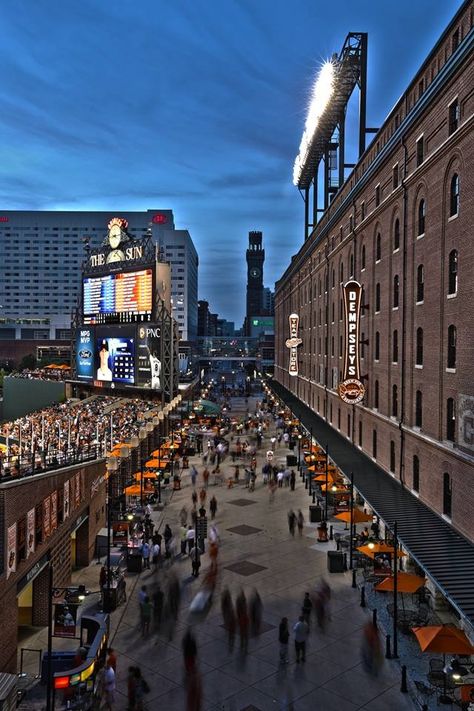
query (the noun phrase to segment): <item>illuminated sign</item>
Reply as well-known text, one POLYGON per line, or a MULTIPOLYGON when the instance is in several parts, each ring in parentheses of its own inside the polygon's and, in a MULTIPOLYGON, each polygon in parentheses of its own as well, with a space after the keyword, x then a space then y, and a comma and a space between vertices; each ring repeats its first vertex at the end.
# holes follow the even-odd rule
POLYGON ((152 218, 152 222, 155 224, 163 224, 167 223, 168 219, 166 215, 162 214, 155 214, 152 218))
POLYGON ((363 400, 365 393, 365 388, 360 379, 359 345, 360 335, 360 314, 362 287, 357 281, 349 281, 343 287, 343 293, 345 316, 345 350, 344 359, 343 378, 338 387, 339 396, 345 402, 351 404, 357 404, 363 400))
POLYGON ((5 216, 0 216, 0 222, 5 222, 3 223, 9 222, 9 217, 5 216))
POLYGON ((293 313, 289 315, 289 325, 290 337, 286 341, 286 345, 289 349, 290 354, 289 357, 289 367, 288 371, 290 376, 294 376, 298 375, 298 370, 297 349, 300 344, 301 346, 302 340, 298 336, 299 320, 299 316, 293 313))
POLYGON ((94 317, 101 315, 114 316, 129 313, 151 313, 152 308, 153 286, 152 269, 145 269, 140 271, 111 274, 95 277, 86 277, 83 281, 83 313, 85 322, 100 320, 94 317))

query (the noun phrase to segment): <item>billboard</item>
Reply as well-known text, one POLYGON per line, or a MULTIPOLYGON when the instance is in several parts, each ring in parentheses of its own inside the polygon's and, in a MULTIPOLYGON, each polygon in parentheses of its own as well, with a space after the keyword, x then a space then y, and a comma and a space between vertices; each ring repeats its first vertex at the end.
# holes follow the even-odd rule
POLYGON ((114 327, 100 328, 96 329, 95 363, 95 380, 113 383, 120 383, 132 385, 135 383, 135 329, 131 327, 118 326, 114 327))
POLYGON ((298 365, 297 348, 302 344, 302 339, 298 337, 299 323, 299 314, 293 313, 289 315, 289 337, 286 341, 285 344, 289 351, 289 365, 288 369, 289 375, 294 377, 298 375, 298 365))
POLYGON ((359 355, 360 339, 360 318, 362 287, 357 281, 349 281, 342 287, 345 313, 345 346, 343 376, 338 388, 340 399, 349 404, 357 404, 363 400, 365 393, 365 388, 361 380, 359 355))
POLYGON ((89 327, 80 327, 76 332, 76 368, 77 378, 80 380, 92 380, 94 377, 94 330, 89 327))
POLYGON ((137 327, 137 384, 141 387, 145 387, 157 390, 161 390, 161 330, 160 326, 144 324, 137 327))
POLYGON ((132 314, 151 315, 153 296, 153 271, 151 268, 137 271, 113 273, 83 278, 83 314, 85 323, 102 323, 107 320, 125 321, 132 314))

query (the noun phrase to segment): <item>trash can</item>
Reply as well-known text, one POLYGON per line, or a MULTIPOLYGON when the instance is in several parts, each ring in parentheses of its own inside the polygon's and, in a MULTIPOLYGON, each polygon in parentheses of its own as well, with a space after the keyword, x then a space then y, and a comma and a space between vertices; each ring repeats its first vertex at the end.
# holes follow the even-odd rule
POLYGON ((292 455, 287 455, 286 459, 287 461, 287 466, 291 467, 292 466, 297 466, 298 460, 296 456, 292 455))
POLYGON ((310 505, 309 508, 309 512, 310 522, 313 523, 318 523, 322 521, 322 510, 321 506, 317 505, 310 505))
POLYGON ((180 490, 181 488, 181 480, 179 476, 180 475, 174 475, 173 480, 173 490, 180 490))
POLYGON ((327 561, 328 569, 329 573, 340 573, 344 572, 344 555, 342 551, 327 551, 327 561))

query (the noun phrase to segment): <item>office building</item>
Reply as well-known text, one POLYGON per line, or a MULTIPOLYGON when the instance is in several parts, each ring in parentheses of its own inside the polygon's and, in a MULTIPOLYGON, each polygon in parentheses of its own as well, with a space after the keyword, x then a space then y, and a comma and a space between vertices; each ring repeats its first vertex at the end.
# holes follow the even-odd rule
POLYGON ((163 230, 159 236, 160 251, 162 259, 171 265, 172 314, 178 325, 181 339, 185 341, 194 341, 198 333, 198 268, 199 262, 197 253, 188 230, 176 230, 163 230))

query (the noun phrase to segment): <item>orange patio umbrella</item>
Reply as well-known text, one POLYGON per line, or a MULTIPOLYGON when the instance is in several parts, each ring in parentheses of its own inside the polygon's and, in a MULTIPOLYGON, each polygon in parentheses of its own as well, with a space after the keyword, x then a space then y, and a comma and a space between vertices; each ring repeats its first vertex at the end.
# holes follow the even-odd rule
MULTIPOLYGON (((396 577, 397 579, 397 591, 400 593, 415 593, 420 588, 424 586, 426 582, 425 578, 413 574, 402 572, 398 572, 396 577)), ((382 592, 394 592, 395 576, 391 575, 375 585, 374 590, 382 592)))
POLYGON ((328 487, 324 484, 321 485, 321 490, 325 491, 327 487, 332 493, 349 493, 350 489, 344 485, 340 484, 340 482, 335 482, 336 490, 332 492, 332 486, 333 488, 334 484, 328 484, 328 487))
POLYGON ((161 468, 165 468, 170 464, 170 460, 165 460, 151 459, 146 462, 145 465, 148 468, 157 469, 161 468))
MULTIPOLYGON (((157 479, 158 475, 154 472, 149 471, 145 471, 143 475, 144 480, 150 480, 157 479)), ((134 476, 135 480, 140 481, 142 476, 141 472, 137 472, 134 476)))
POLYGON ((462 630, 451 624, 445 625, 436 625, 411 628, 420 646, 422 652, 438 653, 445 654, 470 655, 474 654, 474 647, 462 630))
POLYGON ((140 486, 135 484, 127 487, 125 487, 124 492, 127 496, 138 496, 140 495, 142 490, 140 486))
POLYGON ((151 454, 152 454, 152 458, 153 457, 159 458, 163 460, 169 459, 168 458, 167 454, 163 452, 159 449, 155 449, 151 454))
MULTIPOLYGON (((376 554, 385 553, 393 555, 395 551, 394 552, 394 547, 382 542, 383 543, 376 543, 366 544, 357 548, 358 551, 371 558, 374 558, 376 554)), ((406 554, 399 549, 397 553, 398 557, 404 557, 406 554)))
MULTIPOLYGON (((313 481, 322 482, 326 482, 326 475, 325 473, 321 473, 314 477, 313 476, 313 481)), ((333 475, 332 474, 328 472, 327 478, 328 482, 332 484, 335 480, 333 475)))
MULTIPOLYGON (((365 513, 358 508, 354 508, 353 511, 353 520, 352 518, 354 524, 360 523, 367 522, 372 520, 372 516, 365 513)), ((350 511, 345 511, 336 515, 335 518, 345 522, 350 523, 351 517, 350 511)))

